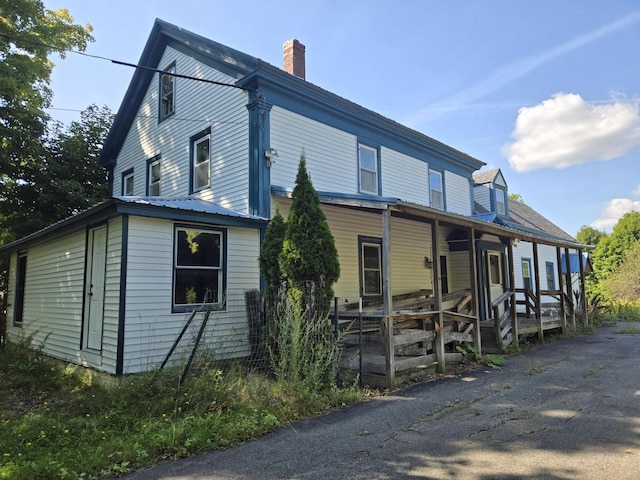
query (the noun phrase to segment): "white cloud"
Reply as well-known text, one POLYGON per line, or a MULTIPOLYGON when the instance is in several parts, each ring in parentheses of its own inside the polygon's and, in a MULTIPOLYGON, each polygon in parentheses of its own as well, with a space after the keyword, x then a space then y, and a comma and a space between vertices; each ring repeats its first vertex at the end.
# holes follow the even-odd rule
POLYGON ((630 102, 618 99, 605 104, 591 104, 582 99, 581 95, 559 93, 535 106, 520 108, 515 129, 512 135, 514 142, 505 146, 503 150, 511 166, 517 171, 527 171, 543 168, 563 168, 592 161, 613 159, 621 156, 640 145, 640 110, 637 102, 630 102))
POLYGON ((617 222, 622 215, 631 211, 640 211, 640 201, 634 201, 630 199, 620 198, 614 198, 616 199, 609 200, 601 212, 599 218, 594 221, 591 225, 592 227, 600 229, 611 229, 617 222))
POLYGON ((479 109, 489 107, 495 110, 500 105, 484 104, 469 105, 478 99, 496 91, 522 77, 534 70, 562 56, 584 47, 601 39, 633 25, 640 21, 640 10, 636 10, 616 20, 591 31, 584 33, 565 42, 543 51, 537 52, 529 56, 517 59, 497 69, 494 73, 441 101, 419 110, 407 121, 410 125, 431 119, 441 113, 472 108, 479 109))

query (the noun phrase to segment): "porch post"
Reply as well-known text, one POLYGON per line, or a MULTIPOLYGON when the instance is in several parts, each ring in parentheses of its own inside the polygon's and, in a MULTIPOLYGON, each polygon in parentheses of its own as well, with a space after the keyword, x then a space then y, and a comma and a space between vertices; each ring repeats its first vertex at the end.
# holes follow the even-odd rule
POLYGON ((382 247, 382 261, 383 297, 383 310, 385 330, 385 359, 387 388, 392 388, 395 384, 395 367, 394 360, 395 354, 393 321, 392 312, 393 306, 392 302, 391 279, 390 238, 390 222, 391 212, 387 207, 382 213, 382 228, 383 232, 382 247))
POLYGON ((575 319, 575 308, 573 298, 573 286, 571 276, 570 251, 568 247, 565 247, 565 267, 567 274, 565 279, 566 283, 568 301, 570 305, 571 311, 571 328, 574 332, 576 328, 575 319))
POLYGON ((563 335, 567 333, 567 329, 565 299, 564 290, 561 279, 562 279, 562 268, 561 249, 558 245, 556 248, 557 258, 558 290, 560 293, 560 305, 561 323, 561 327, 563 335))
POLYGON ((475 238, 475 228, 471 226, 469 233, 469 251, 470 273, 471 298, 473 309, 473 313, 475 317, 474 324, 473 339, 474 337, 474 346, 480 355, 482 353, 481 338, 480 315, 479 309, 478 294, 477 264, 475 238))
POLYGON ((534 241, 533 246, 534 267, 535 279, 535 289, 536 311, 536 316, 538 327, 538 339, 542 342, 544 338, 543 330, 541 305, 540 284, 539 264, 538 247, 538 243, 534 241))
POLYGON ((432 233, 433 267, 432 273, 433 283, 433 288, 435 296, 435 307, 437 314, 437 319, 435 323, 436 336, 435 347, 438 366, 439 373, 444 373, 446 366, 445 362, 444 335, 443 326, 444 328, 444 320, 442 308, 442 299, 439 251, 440 253, 440 228, 439 221, 436 219, 433 224, 432 233))
POLYGON ((508 258, 509 280, 509 284, 511 293, 510 304, 509 302, 512 326, 512 335, 515 346, 518 347, 519 343, 519 336, 516 303, 515 288, 515 279, 514 256, 513 245, 511 239, 509 239, 508 246, 508 258))
POLYGON ((584 267, 582 259, 583 259, 583 250, 578 248, 578 254, 580 277, 581 298, 583 317, 583 327, 586 329, 588 325, 587 306, 587 302, 585 284, 584 267))

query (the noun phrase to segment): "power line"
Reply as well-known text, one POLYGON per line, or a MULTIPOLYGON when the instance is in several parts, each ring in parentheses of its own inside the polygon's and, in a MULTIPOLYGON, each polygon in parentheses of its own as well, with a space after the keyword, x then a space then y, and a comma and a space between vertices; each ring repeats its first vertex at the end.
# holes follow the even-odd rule
MULTIPOLYGON (((89 54, 78 50, 70 49, 63 49, 41 42, 34 41, 29 39, 21 39, 22 42, 28 43, 49 48, 55 52, 63 52, 72 53, 91 58, 107 61, 115 64, 153 72, 180 78, 191 80, 222 86, 234 88, 246 91, 258 91, 255 89, 203 78, 194 77, 189 75, 180 74, 151 67, 122 61, 98 55, 89 54)), ((14 43, 18 40, 10 35, 0 33, 0 36, 14 43)))

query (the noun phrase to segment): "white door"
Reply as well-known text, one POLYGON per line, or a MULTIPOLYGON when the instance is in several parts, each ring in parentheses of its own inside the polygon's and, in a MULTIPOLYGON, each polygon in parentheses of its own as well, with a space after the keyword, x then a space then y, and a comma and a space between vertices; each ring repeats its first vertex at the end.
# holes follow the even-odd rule
POLYGON ((83 346, 88 349, 95 350, 101 350, 102 344, 102 339, 104 304, 105 271, 106 263, 106 250, 107 230, 107 226, 101 226, 89 230, 88 239, 86 286, 85 291, 87 297, 85 303, 85 325, 83 346))

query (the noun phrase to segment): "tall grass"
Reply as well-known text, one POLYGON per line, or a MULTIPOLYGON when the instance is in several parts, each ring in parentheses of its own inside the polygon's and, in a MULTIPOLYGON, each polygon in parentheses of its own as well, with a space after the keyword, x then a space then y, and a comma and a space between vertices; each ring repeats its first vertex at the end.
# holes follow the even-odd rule
POLYGON ((0 389, 0 479, 93 479, 108 478, 166 459, 177 459, 209 450, 229 447, 260 436, 282 425, 344 403, 352 403, 367 393, 354 388, 338 389, 320 381, 332 370, 321 367, 303 375, 303 370, 313 364, 303 355, 299 364, 283 361, 277 376, 251 370, 241 363, 225 364, 208 362, 203 354, 184 383, 180 385, 182 369, 178 367, 116 379, 76 366, 54 361, 25 345, 8 344, 5 349, 0 349, 0 376, 4 385, 0 389), (293 367, 299 374, 289 374, 293 367))

